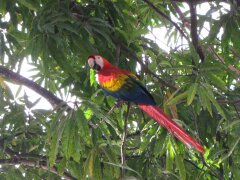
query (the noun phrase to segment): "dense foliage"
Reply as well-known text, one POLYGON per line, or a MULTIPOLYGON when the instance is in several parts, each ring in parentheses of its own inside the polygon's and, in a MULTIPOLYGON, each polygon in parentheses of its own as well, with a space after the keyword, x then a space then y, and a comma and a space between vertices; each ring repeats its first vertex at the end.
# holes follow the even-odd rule
POLYGON ((63 177, 67 179, 159 179, 163 178, 176 179, 240 179, 240 145, 240 82, 240 10, 236 1, 195 1, 169 0, 163 1, 153 0, 0 0, 0 139, 0 179, 59 179, 63 177), (205 146, 206 152, 203 156, 185 146, 143 113, 134 105, 120 104, 113 98, 104 96, 94 79, 94 75, 86 65, 87 56, 94 53, 101 54, 119 67, 136 73, 156 100, 157 104, 205 146), (36 109, 35 105, 40 101, 31 102, 27 94, 21 92, 21 85, 27 86, 45 98, 53 105, 53 109, 36 109), (13 72, 23 72, 27 62, 30 64, 34 73, 28 80, 13 72), (156 40, 147 37, 159 28, 167 31, 164 38, 164 33, 154 33, 156 40), (169 51, 157 43, 160 38, 169 47, 169 51), (18 92, 12 90, 16 86, 8 85, 6 80, 19 85, 18 92), (209 10, 204 9, 205 14, 200 11, 205 7, 209 7, 209 10), (73 97, 69 103, 65 97, 73 97))

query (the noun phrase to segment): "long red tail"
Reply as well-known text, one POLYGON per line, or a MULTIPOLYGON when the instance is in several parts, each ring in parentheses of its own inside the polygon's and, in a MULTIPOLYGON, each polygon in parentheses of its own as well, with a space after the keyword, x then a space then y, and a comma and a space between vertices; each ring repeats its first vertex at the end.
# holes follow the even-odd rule
POLYGON ((151 105, 139 104, 138 103, 139 108, 146 112, 146 113, 162 126, 166 128, 166 129, 189 147, 193 147, 201 153, 203 153, 204 155, 205 150, 203 146, 196 140, 192 137, 181 127, 173 120, 160 109, 159 107, 151 105))

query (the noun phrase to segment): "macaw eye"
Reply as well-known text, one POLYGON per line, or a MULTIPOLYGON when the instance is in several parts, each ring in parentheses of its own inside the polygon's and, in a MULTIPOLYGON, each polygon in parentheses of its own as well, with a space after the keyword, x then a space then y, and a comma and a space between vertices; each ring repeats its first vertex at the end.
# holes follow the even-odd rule
POLYGON ((103 58, 102 60, 101 56, 95 56, 95 63, 102 69, 104 65, 103 58))

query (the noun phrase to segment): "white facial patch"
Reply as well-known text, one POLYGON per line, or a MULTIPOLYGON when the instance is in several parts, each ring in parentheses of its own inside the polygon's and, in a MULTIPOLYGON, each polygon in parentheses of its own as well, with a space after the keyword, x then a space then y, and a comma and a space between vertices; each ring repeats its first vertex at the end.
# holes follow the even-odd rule
POLYGON ((90 68, 93 68, 94 64, 94 59, 93 58, 89 58, 88 60, 88 64, 90 68))
POLYGON ((101 56, 95 56, 95 60, 96 64, 98 64, 101 68, 102 69, 104 65, 104 64, 103 60, 101 56))

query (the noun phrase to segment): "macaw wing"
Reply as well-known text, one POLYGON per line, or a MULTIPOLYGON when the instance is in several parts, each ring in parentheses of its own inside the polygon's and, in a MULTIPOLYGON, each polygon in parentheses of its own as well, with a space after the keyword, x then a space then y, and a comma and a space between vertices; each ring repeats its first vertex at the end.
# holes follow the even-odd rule
POLYGON ((123 75, 125 76, 124 80, 120 81, 116 81, 116 83, 119 87, 117 90, 113 91, 110 90, 106 88, 102 87, 105 93, 105 94, 110 95, 116 98, 126 101, 134 102, 138 104, 141 103, 147 104, 154 105, 156 104, 152 96, 151 95, 141 83, 137 78, 135 75, 131 74, 127 75, 123 75))

